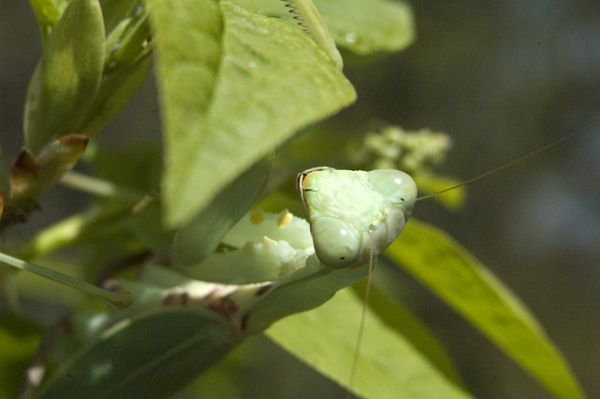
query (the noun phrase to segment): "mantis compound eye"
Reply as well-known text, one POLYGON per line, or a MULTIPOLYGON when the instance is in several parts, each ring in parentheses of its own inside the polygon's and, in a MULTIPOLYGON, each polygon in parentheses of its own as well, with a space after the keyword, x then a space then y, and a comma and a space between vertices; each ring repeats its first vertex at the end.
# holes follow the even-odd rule
POLYGON ((393 203, 397 204, 406 202, 407 208, 412 209, 417 193, 417 188, 412 178, 407 174, 399 170, 387 169, 381 169, 379 170, 374 170, 367 173, 368 177, 368 181, 373 190, 377 192, 387 200, 393 203))
POLYGON ((353 226, 341 220, 331 217, 323 216, 312 223, 312 231, 316 254, 322 263, 332 268, 337 269, 346 268, 351 266, 355 263, 359 256, 359 252, 361 247, 360 236, 353 226))

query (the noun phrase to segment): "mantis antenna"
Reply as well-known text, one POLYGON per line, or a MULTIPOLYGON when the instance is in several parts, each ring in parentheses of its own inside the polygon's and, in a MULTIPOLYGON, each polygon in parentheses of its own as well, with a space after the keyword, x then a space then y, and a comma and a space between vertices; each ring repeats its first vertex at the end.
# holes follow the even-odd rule
POLYGON ((550 149, 566 141, 579 136, 599 126, 600 126, 600 122, 597 122, 559 139, 507 163, 497 167, 482 174, 462 182, 458 184, 439 191, 416 198, 414 201, 419 201, 433 197, 480 180, 488 177, 501 171, 509 168, 550 149))
POLYGON ((347 399, 350 399, 352 395, 351 390, 355 380, 358 368, 358 364, 360 356, 360 349, 364 333, 364 329, 369 302, 371 284, 374 267, 373 246, 373 241, 371 241, 371 245, 369 259, 369 265, 365 295, 362 308, 359 329, 355 346, 354 356, 353 358, 351 372, 348 384, 348 388, 346 394, 347 399))

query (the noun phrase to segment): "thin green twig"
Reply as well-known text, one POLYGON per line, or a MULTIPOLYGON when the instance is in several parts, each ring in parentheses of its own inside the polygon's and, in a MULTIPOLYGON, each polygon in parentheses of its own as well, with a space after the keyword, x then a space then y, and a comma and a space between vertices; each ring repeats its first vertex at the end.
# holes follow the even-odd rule
POLYGON ((124 308, 130 305, 132 302, 131 294, 127 291, 123 290, 119 291, 109 291, 96 286, 68 275, 31 263, 22 260, 0 252, 0 262, 19 269, 27 271, 54 281, 93 295, 98 296, 112 303, 120 308, 124 308))

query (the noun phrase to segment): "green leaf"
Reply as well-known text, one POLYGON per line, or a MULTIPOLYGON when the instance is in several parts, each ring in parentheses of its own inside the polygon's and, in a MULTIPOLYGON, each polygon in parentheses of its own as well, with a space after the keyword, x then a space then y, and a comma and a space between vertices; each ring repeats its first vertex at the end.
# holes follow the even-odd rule
POLYGON ((214 398, 237 399, 279 399, 333 398, 344 399, 344 393, 342 388, 297 359, 265 336, 261 334, 246 340, 222 361, 198 378, 185 389, 185 394, 180 398, 214 398))
POLYGON ((559 398, 581 398, 585 396, 562 356, 546 335, 542 328, 517 297, 477 260, 443 231, 413 219, 407 225, 400 239, 396 240, 388 249, 386 254, 414 277, 425 285, 457 311, 522 367, 532 375, 545 387, 559 398))
POLYGON ((2 355, 0 359, 0 397, 5 398, 11 398, 16 397, 20 382, 28 365, 35 353, 41 339, 41 329, 37 326, 29 322, 25 321, 12 314, 3 312, 0 315, 0 348, 2 348, 2 355))
POLYGON ((233 348, 236 342, 235 331, 226 319, 217 316, 215 312, 178 308, 172 307, 160 312, 149 312, 116 324, 103 333, 97 342, 84 348, 75 358, 67 362, 59 360, 57 373, 42 386, 38 397, 42 399, 59 398, 131 398, 168 397, 178 390, 204 370, 211 366, 233 348))
POLYGON ((104 27, 101 9, 98 0, 72 0, 54 27, 45 44, 42 57, 34 73, 28 90, 24 122, 26 147, 36 153, 55 136, 70 133, 79 133, 79 129, 93 100, 101 80, 104 55, 104 27))
POLYGON ((139 0, 103 0, 101 3, 105 27, 108 36, 110 36, 115 28, 124 23, 128 26, 131 22, 131 19, 135 18, 137 13, 138 16, 142 16, 145 12, 143 5, 143 1, 139 0))
MULTIPOLYGON (((449 355, 443 345, 427 327, 408 309, 386 294, 376 286, 375 282, 371 285, 369 300, 369 306, 377 315, 380 319, 399 334, 401 334, 425 357, 451 380, 461 387, 464 387, 464 384, 455 368, 449 355)), ((353 287, 359 298, 365 298, 366 288, 366 279, 353 286, 353 287)))
MULTIPOLYGON (((403 337, 384 323, 373 312, 368 312, 365 330, 356 377, 352 390, 362 396, 372 398, 466 398, 471 397, 457 387, 449 380, 403 337)), ((342 290, 325 304, 313 310, 289 317, 278 322, 266 331, 267 335, 280 345, 322 373, 344 386, 348 385, 352 366, 362 304, 349 290, 342 290)))
POLYGON ((270 164, 267 160, 258 163, 241 175, 224 190, 197 216, 189 223, 178 230, 174 238, 171 251, 173 266, 184 268, 191 265, 199 264, 217 249, 223 238, 234 224, 259 200, 267 184, 270 170, 270 164))
MULTIPOLYGON (((313 0, 338 46, 360 55, 365 55, 380 52, 394 52, 402 50, 412 43, 415 37, 414 21, 411 7, 406 2, 383 0, 313 0)), ((293 15, 279 2, 271 0, 234 0, 235 3, 249 10, 267 15, 280 17, 293 22, 293 15)))
POLYGON ((146 79, 151 66, 151 60, 152 46, 146 41, 150 36, 149 24, 147 20, 147 15, 143 15, 136 21, 129 21, 124 33, 112 45, 106 47, 105 68, 101 84, 88 111, 87 117, 81 125, 81 133, 90 136, 96 133, 124 107, 146 79))
POLYGON ((361 55, 384 51, 389 52, 401 51, 413 42, 415 29, 411 7, 406 3, 398 1, 374 0, 316 0, 315 3, 322 14, 336 42, 339 46, 361 55))
POLYGON ((228 2, 220 2, 220 10, 214 1, 182 1, 174 3, 152 0, 149 4, 156 37, 158 56, 158 75, 167 148, 166 167, 163 186, 167 223, 177 225, 199 212, 223 188, 251 165, 271 152, 303 127, 334 113, 354 100, 355 92, 350 84, 327 56, 305 32, 283 21, 248 12, 228 2))

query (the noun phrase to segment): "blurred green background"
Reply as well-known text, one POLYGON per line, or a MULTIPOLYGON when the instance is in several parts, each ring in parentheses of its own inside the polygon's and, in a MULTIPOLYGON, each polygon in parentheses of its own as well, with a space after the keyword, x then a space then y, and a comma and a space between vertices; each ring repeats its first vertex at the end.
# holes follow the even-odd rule
MULTIPOLYGON (((454 147, 442 172, 466 178, 472 177, 600 120, 600 6, 596 1, 552 0, 486 2, 435 0, 413 2, 418 38, 408 50, 366 66, 346 67, 347 75, 359 91, 358 103, 337 117, 337 122, 358 125, 393 123, 412 130, 424 127, 445 131, 453 137, 454 147)), ((553 150, 470 187, 466 207, 451 215, 430 200, 417 205, 415 216, 435 224, 451 233, 511 287, 537 315, 551 338, 564 353, 591 399, 600 395, 600 139, 600 127, 553 150)), ((407 277, 403 277, 404 297, 445 343, 471 391, 479 398, 546 398, 548 394, 445 306, 407 277)), ((26 1, 0 0, 0 138, 6 162, 12 161, 22 143, 22 116, 27 84, 39 56, 40 46, 33 12, 26 1)), ((100 140, 115 147, 136 140, 160 140, 159 113, 153 81, 149 79, 130 105, 98 135, 100 140)), ((10 231, 25 236, 36 226, 43 226, 70 214, 85 198, 58 186, 43 199, 42 207, 51 211, 35 213, 31 225, 10 231)), ((301 367, 289 371, 289 383, 297 386, 298 395, 322 397, 312 384, 315 376, 301 367)), ((289 357, 276 349, 261 362, 283 361, 289 357)))

